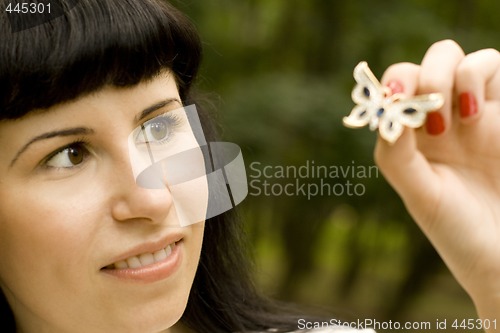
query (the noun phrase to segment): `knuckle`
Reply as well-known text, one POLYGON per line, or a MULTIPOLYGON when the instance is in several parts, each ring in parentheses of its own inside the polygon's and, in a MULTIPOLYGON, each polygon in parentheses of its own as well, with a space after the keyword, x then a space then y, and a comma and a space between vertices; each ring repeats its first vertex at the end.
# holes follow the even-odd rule
POLYGON ((398 63, 390 65, 385 71, 383 75, 383 79, 385 80, 392 79, 397 77, 404 76, 408 75, 409 73, 413 73, 420 67, 417 65, 412 63, 406 62, 400 62, 402 63, 398 63))
POLYGON ((457 76, 465 76, 470 77, 476 75, 481 68, 482 67, 489 63, 500 63, 500 52, 493 48, 488 48, 471 53, 462 60, 457 67, 457 76))
POLYGON ((449 51, 457 51, 461 53, 463 53, 462 49, 461 48, 457 42, 451 39, 446 39, 434 43, 430 48, 431 49, 443 49, 449 51))
POLYGON ((456 41, 449 39, 436 42, 430 46, 425 55, 424 60, 427 58, 442 58, 449 59, 451 63, 457 62, 465 56, 464 52, 456 41))

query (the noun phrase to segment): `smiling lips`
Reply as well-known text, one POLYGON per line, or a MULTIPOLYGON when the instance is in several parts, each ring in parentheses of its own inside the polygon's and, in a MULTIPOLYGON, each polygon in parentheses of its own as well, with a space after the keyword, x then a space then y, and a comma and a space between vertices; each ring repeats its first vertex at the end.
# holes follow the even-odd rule
POLYGON ((132 256, 124 260, 119 261, 106 267, 106 269, 136 269, 142 267, 151 265, 163 261, 169 257, 172 253, 177 243, 173 243, 160 250, 153 253, 144 253, 137 256, 132 256))
POLYGON ((134 280, 140 282, 153 282, 164 279, 173 274, 180 264, 181 260, 181 250, 182 240, 173 242, 162 248, 153 252, 145 252, 138 255, 133 255, 124 259, 119 260, 101 269, 102 272, 117 278, 128 280, 134 280))

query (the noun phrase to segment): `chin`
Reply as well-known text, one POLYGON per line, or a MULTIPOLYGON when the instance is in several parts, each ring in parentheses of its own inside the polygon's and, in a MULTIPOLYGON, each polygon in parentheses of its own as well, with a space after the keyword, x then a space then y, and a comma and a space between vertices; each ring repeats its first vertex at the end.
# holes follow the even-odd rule
POLYGON ((124 321, 122 323, 121 327, 111 324, 112 329, 103 331, 107 333, 115 332, 118 333, 159 333, 163 332, 177 324, 181 318, 184 311, 184 306, 179 309, 175 309, 172 311, 166 311, 156 314, 151 314, 151 313, 143 315, 136 314, 124 321))
POLYGON ((158 298, 147 303, 138 301, 134 306, 126 306, 119 311, 113 313, 113 320, 108 316, 106 326, 110 330, 100 329, 99 332, 106 333, 161 333, 178 323, 182 316, 186 308, 189 295, 189 291, 187 292, 179 287, 175 292, 169 292, 162 295, 158 298))

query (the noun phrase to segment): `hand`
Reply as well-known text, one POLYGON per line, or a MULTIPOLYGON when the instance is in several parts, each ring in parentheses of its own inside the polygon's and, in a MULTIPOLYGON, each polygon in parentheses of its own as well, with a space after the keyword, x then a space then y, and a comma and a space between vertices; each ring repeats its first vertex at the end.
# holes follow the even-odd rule
POLYGON ((407 96, 436 92, 443 93, 446 102, 440 110, 429 115, 426 127, 416 130, 407 129, 396 143, 392 146, 379 138, 375 153, 375 159, 385 177, 400 195, 413 218, 433 244, 459 282, 470 295, 483 319, 500 319, 500 53, 492 49, 486 49, 466 55, 455 42, 447 40, 431 45, 420 66, 407 63, 396 64, 387 69, 381 84, 392 86, 399 82, 407 96))

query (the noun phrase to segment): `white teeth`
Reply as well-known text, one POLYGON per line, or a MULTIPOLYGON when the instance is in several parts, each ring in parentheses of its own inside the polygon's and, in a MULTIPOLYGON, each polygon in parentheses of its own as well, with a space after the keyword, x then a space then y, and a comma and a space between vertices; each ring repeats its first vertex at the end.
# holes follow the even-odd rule
POLYGON ((141 254, 139 257, 140 261, 143 267, 144 266, 149 265, 154 263, 155 261, 153 254, 149 253, 145 253, 147 254, 141 254))
POLYGON ((140 260, 137 256, 135 256, 127 259, 126 261, 128 264, 129 268, 133 268, 132 269, 141 267, 142 266, 140 260))
MULTIPOLYGON (((163 249, 154 253, 154 259, 155 261, 159 261, 163 260, 167 258, 167 255, 165 249, 163 249)), ((166 247, 169 248, 170 248, 170 246, 166 247)))
POLYGON ((175 246, 175 243, 169 245, 165 248, 158 251, 154 253, 145 253, 138 256, 134 256, 121 261, 117 262, 110 266, 115 269, 125 269, 129 268, 134 269, 149 265, 164 260, 171 255, 172 251, 175 246))
POLYGON ((167 258, 172 252, 172 245, 170 245, 165 249, 166 254, 167 258))
POLYGON ((115 268, 120 269, 125 269, 129 267, 126 261, 120 261, 114 264, 115 268))

